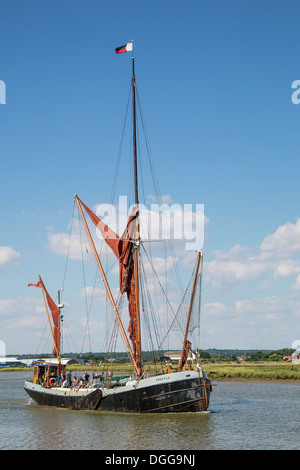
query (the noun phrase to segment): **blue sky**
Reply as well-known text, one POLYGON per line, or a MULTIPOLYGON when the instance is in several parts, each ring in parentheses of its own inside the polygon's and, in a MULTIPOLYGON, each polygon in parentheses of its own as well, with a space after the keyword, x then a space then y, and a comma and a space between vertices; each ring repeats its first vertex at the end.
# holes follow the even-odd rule
MULTIPOLYGON (((40 293, 26 286, 41 274, 53 297, 61 286, 66 260, 56 243, 58 234, 68 234, 75 192, 91 207, 100 202, 108 202, 117 157, 129 90, 131 70, 131 53, 116 56, 114 48, 134 39, 137 83, 161 192, 177 204, 204 204, 206 218, 204 253, 204 278, 201 319, 201 347, 277 349, 290 346, 299 337, 300 291, 299 155, 300 107, 292 103, 292 82, 300 78, 298 55, 299 33, 299 3, 295 1, 196 1, 132 2, 124 7, 123 2, 78 1, 3 1, 1 5, 0 56, 0 79, 6 83, 6 105, 0 105, 1 204, 0 274, 1 278, 0 339, 5 342, 7 353, 35 352, 44 323, 40 293)), ((75 291, 81 290, 73 275, 72 290, 64 292, 68 322, 72 326, 71 315, 76 303, 75 291)), ((80 343, 84 320, 79 320, 76 312, 73 328, 74 342, 80 343)), ((192 269, 191 253, 181 259, 182 268, 192 269)))

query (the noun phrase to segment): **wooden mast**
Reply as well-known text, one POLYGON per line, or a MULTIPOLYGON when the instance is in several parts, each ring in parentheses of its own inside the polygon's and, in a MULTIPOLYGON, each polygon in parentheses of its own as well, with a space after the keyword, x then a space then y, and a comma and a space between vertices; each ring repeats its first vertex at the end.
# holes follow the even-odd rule
MULTIPOLYGON (((188 315, 187 323, 185 333, 181 355, 180 361, 177 370, 181 371, 184 364, 184 357, 186 353, 187 342, 187 338, 189 327, 192 310, 194 299, 196 288, 197 280, 199 269, 201 258, 203 253, 204 252, 200 251, 198 253, 198 257, 196 269, 195 276, 192 293, 191 298, 188 315)), ((187 353, 188 355, 188 350, 187 353)))
POLYGON ((104 284, 114 311, 121 330, 122 335, 131 358, 134 367, 137 374, 139 374, 139 368, 136 360, 133 353, 129 342, 123 325, 116 305, 113 297, 108 283, 98 254, 92 237, 87 223, 78 197, 75 193, 75 199, 79 209, 84 225, 96 259, 99 268, 103 279, 104 284))
MULTIPOLYGON (((141 376, 142 374, 141 343, 140 317, 139 298, 139 256, 140 234, 139 218, 137 217, 136 223, 136 227, 134 249, 134 266, 135 288, 135 300, 136 322, 136 330, 137 336, 136 341, 137 345, 136 352, 136 360, 139 371, 138 375, 141 376)), ((134 56, 132 58, 132 87, 133 109, 133 141, 134 163, 134 173, 135 195, 135 204, 138 210, 139 205, 138 190, 138 182, 137 159, 136 125, 136 104, 135 81, 134 56)))
POLYGON ((61 333, 62 327, 63 315, 61 314, 61 310, 64 306, 65 305, 61 304, 61 299, 60 294, 63 289, 59 289, 61 290, 58 290, 58 306, 59 312, 58 316, 59 334, 59 357, 58 362, 59 360, 58 371, 59 375, 61 372, 62 367, 61 362, 62 344, 62 331, 61 333))

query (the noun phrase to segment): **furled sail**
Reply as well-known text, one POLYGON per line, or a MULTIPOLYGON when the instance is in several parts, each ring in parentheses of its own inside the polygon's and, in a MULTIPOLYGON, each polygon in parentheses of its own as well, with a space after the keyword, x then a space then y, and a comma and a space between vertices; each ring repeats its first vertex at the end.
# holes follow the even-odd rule
POLYGON ((53 327, 53 335, 54 345, 53 354, 57 355, 58 356, 59 355, 60 345, 60 338, 59 315, 59 309, 49 294, 40 276, 37 284, 35 284, 31 283, 27 285, 30 286, 40 287, 43 291, 46 297, 48 306, 51 311, 52 315, 54 329, 53 327))
POLYGON ((139 214, 137 207, 133 210, 128 220, 125 231, 121 237, 114 232, 99 218, 78 198, 78 199, 93 222, 100 231, 105 241, 112 250, 119 261, 119 282, 121 294, 127 293, 129 316, 130 320, 128 329, 129 337, 132 343, 134 356, 136 357, 137 351, 137 329, 136 306, 135 279, 134 272, 133 245, 135 226, 135 222, 139 214))

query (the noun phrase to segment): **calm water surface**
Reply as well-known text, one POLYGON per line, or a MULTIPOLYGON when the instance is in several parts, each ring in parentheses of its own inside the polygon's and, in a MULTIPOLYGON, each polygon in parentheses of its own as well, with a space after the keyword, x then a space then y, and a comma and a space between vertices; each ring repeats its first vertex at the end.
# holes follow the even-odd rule
POLYGON ((27 449, 31 450, 54 449, 155 450, 225 450, 300 449, 299 439, 300 427, 300 384, 288 383, 260 383, 216 382, 211 398, 210 412, 200 413, 172 414, 164 415, 127 415, 86 411, 57 410, 36 405, 27 395, 23 388, 24 379, 32 376, 23 372, 9 373, 2 372, 0 376, 0 449, 13 450, 27 449))

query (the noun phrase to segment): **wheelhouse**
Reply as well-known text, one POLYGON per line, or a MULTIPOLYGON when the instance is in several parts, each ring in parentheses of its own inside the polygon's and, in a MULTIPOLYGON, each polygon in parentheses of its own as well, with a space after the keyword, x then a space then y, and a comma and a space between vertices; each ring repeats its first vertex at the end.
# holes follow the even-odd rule
POLYGON ((51 382, 55 382, 56 378, 62 374, 65 375, 65 368, 60 364, 54 364, 48 363, 42 364, 38 364, 33 366, 33 383, 42 385, 47 387, 51 386, 51 382))

